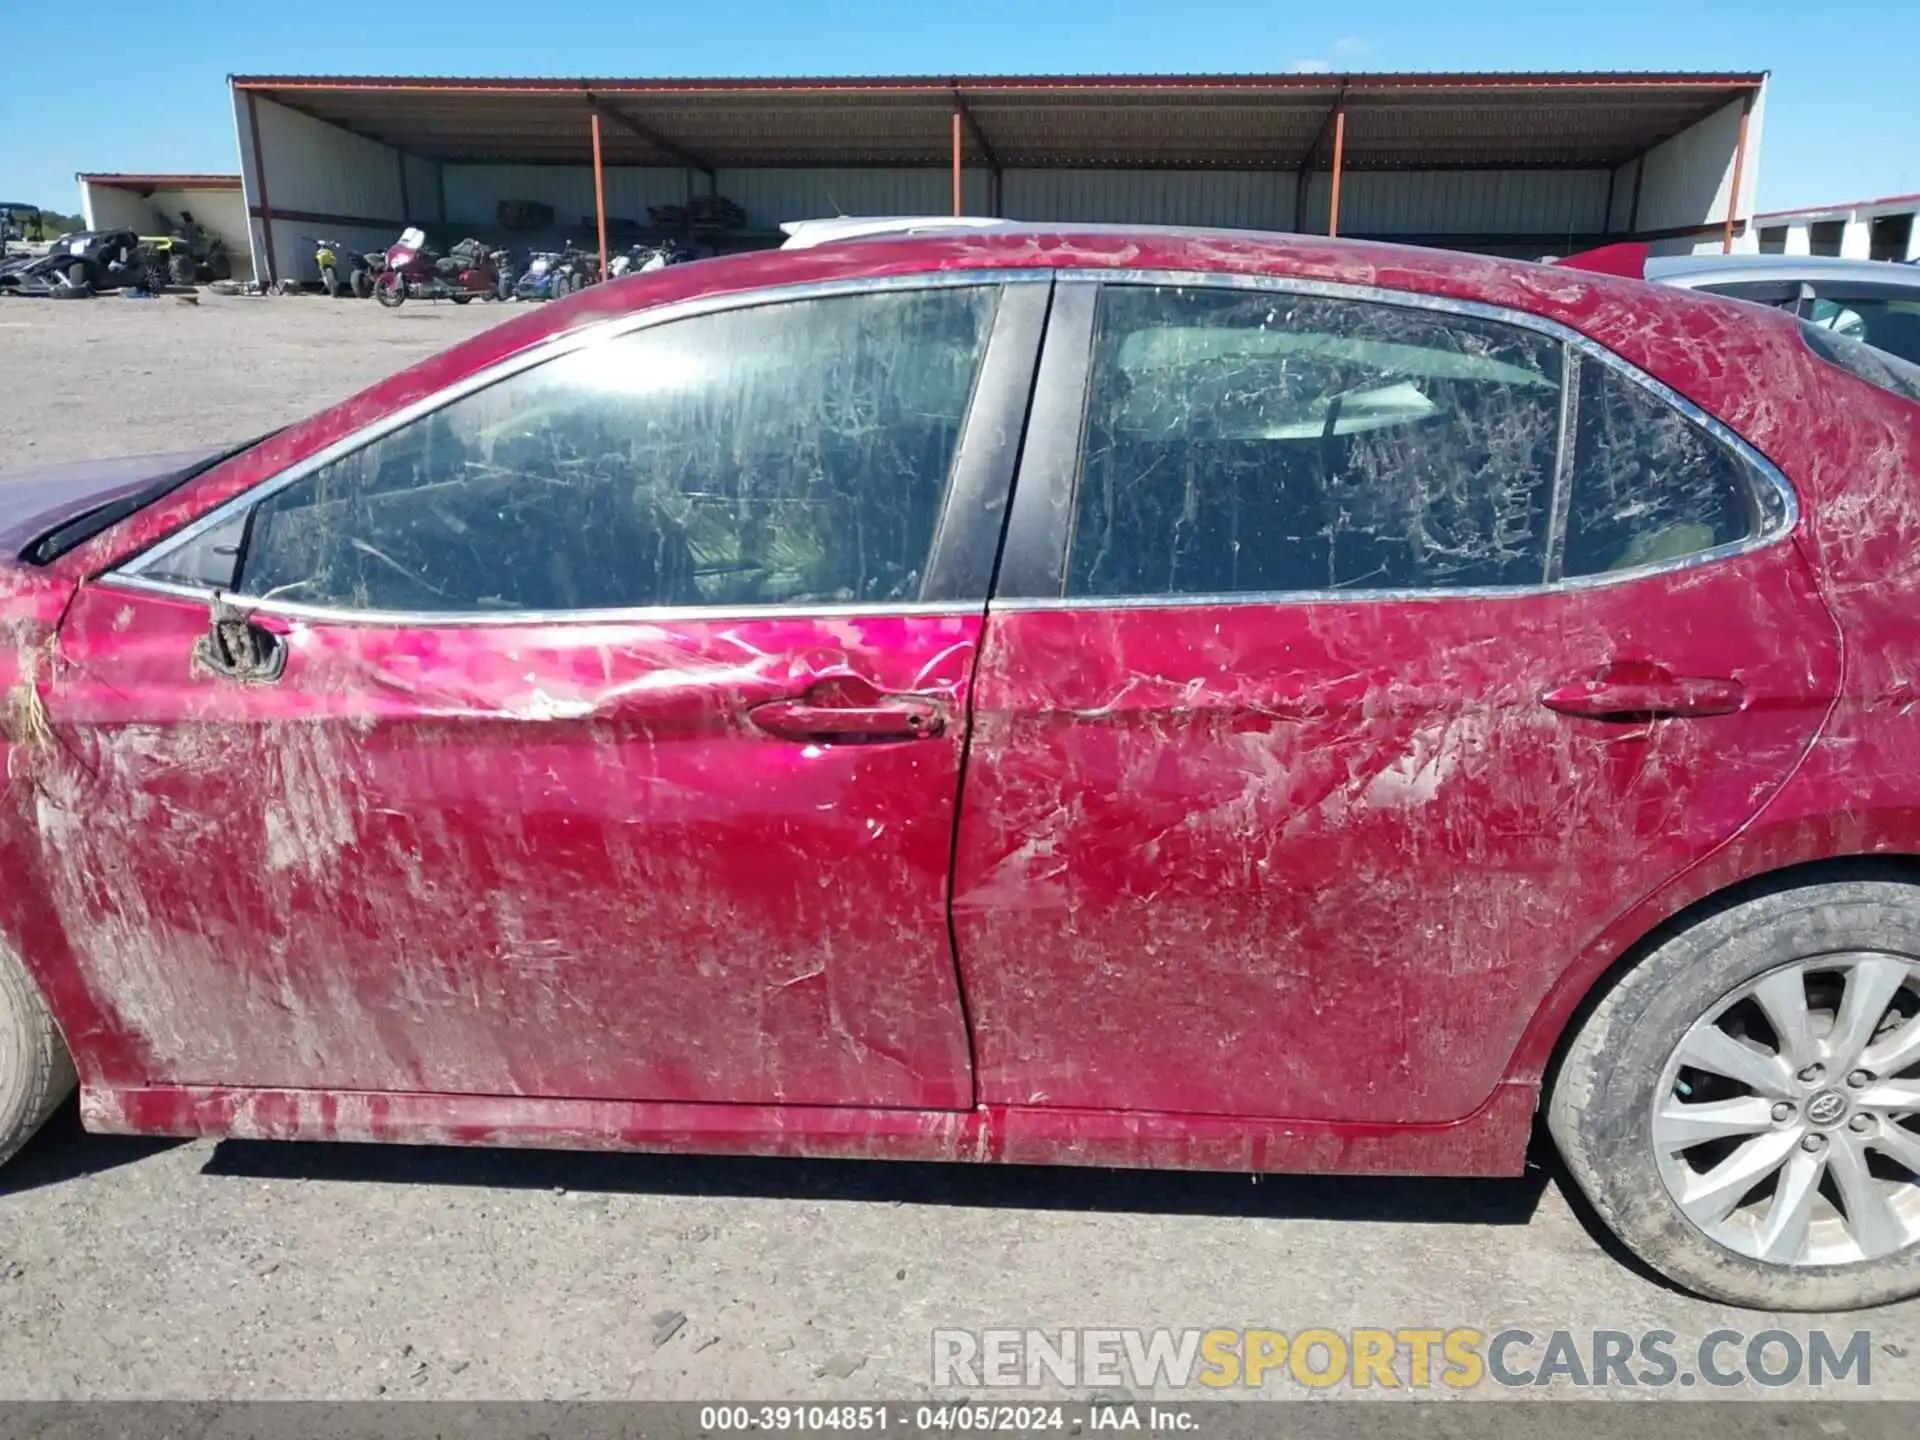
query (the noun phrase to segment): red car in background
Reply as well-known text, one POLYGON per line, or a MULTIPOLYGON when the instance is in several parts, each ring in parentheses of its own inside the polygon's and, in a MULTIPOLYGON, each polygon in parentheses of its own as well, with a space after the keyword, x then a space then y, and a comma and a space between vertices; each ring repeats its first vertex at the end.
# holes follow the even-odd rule
POLYGON ((1601 1217, 1648 1263, 1704 1294, 1778 1308, 1862 1305, 1920 1291, 1920 373, 1784 314, 1576 269, 1307 237, 983 230, 689 264, 595 290, 487 332, 306 422, 229 454, 19 480, 1 488, 8 774, 0 979, 0 1155, 22 1143, 78 1074, 87 1126, 123 1132, 1321 1171, 1517 1174, 1538 1111, 1601 1217))

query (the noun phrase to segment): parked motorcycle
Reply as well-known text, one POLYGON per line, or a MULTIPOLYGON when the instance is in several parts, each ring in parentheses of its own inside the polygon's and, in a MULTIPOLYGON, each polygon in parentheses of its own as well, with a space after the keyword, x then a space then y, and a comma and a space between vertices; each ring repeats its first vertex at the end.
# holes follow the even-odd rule
POLYGON ((385 253, 385 268, 374 280, 374 296, 384 307, 398 307, 409 298, 449 300, 462 305, 476 298, 505 299, 512 291, 509 257, 504 250, 489 250, 475 239, 462 240, 444 258, 427 249, 424 232, 410 226, 385 253))
POLYGON ((315 246, 315 259, 323 289, 330 298, 337 298, 345 293, 363 299, 372 296, 374 277, 367 255, 348 250, 336 241, 313 237, 302 237, 315 246))
POLYGON ((534 252, 529 257, 527 266, 520 276, 514 288, 514 298, 523 301, 545 301, 551 298, 558 265, 562 257, 561 252, 534 252))
POLYGON ((619 278, 631 274, 648 273, 675 264, 683 263, 692 258, 691 253, 670 242, 656 244, 636 244, 611 260, 609 267, 609 278, 619 278))

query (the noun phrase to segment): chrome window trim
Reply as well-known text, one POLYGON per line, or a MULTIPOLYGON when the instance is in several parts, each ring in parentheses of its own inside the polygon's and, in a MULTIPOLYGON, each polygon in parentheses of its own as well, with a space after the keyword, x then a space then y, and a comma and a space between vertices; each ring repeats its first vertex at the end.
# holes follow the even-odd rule
POLYGON ((115 572, 102 576, 98 583, 109 588, 167 596, 209 605, 217 595, 248 614, 260 613, 320 624, 377 627, 426 626, 447 629, 481 627, 589 624, 668 624, 718 621, 746 623, 782 619, 878 619, 933 616, 978 617, 984 613, 985 601, 961 601, 789 606, 661 606, 587 610, 445 611, 359 610, 253 597, 115 572))
MULTIPOLYGON (((1058 271, 1061 284, 1128 285, 1258 291, 1369 302, 1467 316, 1528 329, 1560 341, 1567 359, 1590 358, 1654 394, 1737 455, 1779 501, 1779 515, 1771 517, 1760 493, 1753 494, 1762 525, 1756 534, 1683 557, 1614 572, 1500 587, 1330 589, 1183 595, 994 598, 989 608, 999 612, 1321 604, 1521 598, 1601 588, 1697 568, 1781 543, 1797 528, 1801 515, 1797 494, 1782 472, 1746 440, 1684 396, 1579 331, 1551 319, 1487 303, 1365 285, 1274 276, 1204 271, 1074 269, 1058 271)), ((1563 365, 1562 391, 1577 384, 1578 366, 1563 365)), ((1570 444, 1556 464, 1571 478, 1570 444)))
POLYGON ((568 354, 650 328, 700 316, 797 301, 882 292, 1052 283, 1056 272, 1041 266, 1007 269, 974 269, 804 282, 701 297, 613 317, 550 337, 390 414, 244 490, 99 577, 127 587, 210 601, 218 593, 247 609, 334 622, 358 619, 381 624, 555 623, 563 618, 622 620, 795 616, 973 613, 980 607, 969 604, 956 613, 948 603, 875 606, 634 607, 620 610, 487 612, 362 610, 290 604, 150 578, 143 572, 210 530, 322 468, 474 393, 568 354))

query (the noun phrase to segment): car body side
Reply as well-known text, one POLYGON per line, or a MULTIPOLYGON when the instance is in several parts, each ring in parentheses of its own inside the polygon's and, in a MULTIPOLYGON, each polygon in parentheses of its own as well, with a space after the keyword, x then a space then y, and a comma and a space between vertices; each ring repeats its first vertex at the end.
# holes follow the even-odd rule
MULTIPOLYGON (((1790 318, 1727 302, 1575 271, 1353 242, 1070 233, 874 241, 664 271, 593 290, 491 331, 395 377, 213 469, 45 567, 11 566, 0 579, 8 625, 0 672, 6 700, 9 800, 0 852, 14 881, 0 897, 0 923, 37 981, 77 1060, 89 1125, 110 1130, 951 1158, 983 1158, 1285 1170, 1510 1174, 1519 1168, 1540 1083, 1571 1018, 1626 954, 1662 926, 1754 877, 1856 856, 1920 857, 1920 645, 1920 409, 1820 361, 1790 318), (1619 896, 1618 913, 1592 934, 1570 935, 1551 972, 1538 975, 1495 1084, 1468 1109, 1409 1123, 1013 1103, 1004 1097, 948 1110, 580 1099, 546 1094, 465 1096, 233 1087, 216 1074, 195 1085, 149 1083, 141 1036, 113 995, 90 985, 58 908, 48 811, 59 776, 42 758, 60 740, 46 721, 45 692, 61 659, 57 629, 77 590, 188 521, 393 414, 553 337, 646 307, 771 287, 947 270, 1242 274, 1445 298, 1521 312, 1577 331, 1667 386, 1742 437, 1786 476, 1802 502, 1789 545, 1807 566, 1840 660, 1833 704, 1753 816, 1699 851, 1655 892, 1619 896)), ((1766 616, 1733 612, 1727 625, 1764 624, 1766 616)))

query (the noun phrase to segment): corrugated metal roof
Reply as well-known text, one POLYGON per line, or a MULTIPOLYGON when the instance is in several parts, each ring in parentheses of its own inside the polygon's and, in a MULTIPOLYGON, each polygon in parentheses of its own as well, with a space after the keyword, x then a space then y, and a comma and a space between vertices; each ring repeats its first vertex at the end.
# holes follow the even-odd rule
POLYGON ((1346 165, 1355 168, 1617 165, 1762 85, 1763 74, 1547 73, 1299 75, 846 77, 685 79, 469 79, 426 77, 234 76, 234 86, 412 153, 439 160, 579 163, 589 147, 591 116, 598 108, 608 164, 724 167, 941 165, 949 159, 952 115, 963 112, 968 160, 1007 166, 1296 169, 1325 154, 1327 122, 1337 102, 1346 106, 1346 165))
POLYGON ((75 176, 80 183, 136 190, 177 189, 238 190, 242 188, 241 176, 234 174, 163 173, 158 174, 108 173, 83 173, 75 176))

